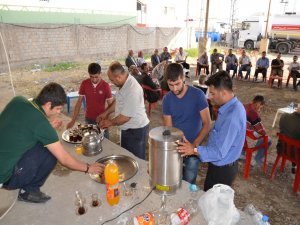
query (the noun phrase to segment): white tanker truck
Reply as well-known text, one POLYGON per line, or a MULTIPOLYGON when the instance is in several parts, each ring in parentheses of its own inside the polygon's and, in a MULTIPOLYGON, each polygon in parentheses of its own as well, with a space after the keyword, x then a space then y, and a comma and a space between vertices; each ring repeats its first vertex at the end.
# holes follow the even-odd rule
MULTIPOLYGON (((300 45, 300 16, 292 14, 294 15, 277 15, 269 19, 269 35, 268 33, 269 41, 269 50, 276 50, 281 53, 285 54, 289 52, 296 47, 300 45)), ((252 17, 242 21, 242 27, 238 33, 237 45, 241 48, 250 49, 258 48, 260 43, 261 39, 265 33, 266 23, 265 18, 261 17, 252 17)))

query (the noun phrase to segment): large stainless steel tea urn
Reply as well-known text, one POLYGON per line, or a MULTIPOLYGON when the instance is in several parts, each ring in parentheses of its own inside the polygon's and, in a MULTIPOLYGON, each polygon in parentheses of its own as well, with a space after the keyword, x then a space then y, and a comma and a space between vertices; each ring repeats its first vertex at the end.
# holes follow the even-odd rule
POLYGON ((155 192, 162 195, 170 195, 175 194, 177 189, 181 187, 182 173, 182 158, 176 149, 178 140, 182 140, 183 135, 182 131, 176 128, 172 127, 161 126, 152 129, 149 133, 149 166, 150 184, 153 188, 155 185, 155 192))

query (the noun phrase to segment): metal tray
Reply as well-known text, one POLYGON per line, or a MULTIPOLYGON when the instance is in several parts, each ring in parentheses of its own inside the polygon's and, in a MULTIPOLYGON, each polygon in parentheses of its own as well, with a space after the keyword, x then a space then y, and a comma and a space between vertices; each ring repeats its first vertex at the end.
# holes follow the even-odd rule
POLYGON ((69 138, 69 130, 65 130, 62 135, 62 139, 67 142, 70 143, 77 144, 79 144, 83 141, 76 141, 78 142, 70 141, 69 138))
MULTIPOLYGON (((104 157, 97 160, 96 161, 96 162, 102 163, 106 165, 110 161, 112 161, 118 165, 119 169, 119 182, 123 182, 128 180, 134 176, 137 172, 139 167, 137 161, 132 158, 128 156, 122 155, 112 155, 110 156, 104 157)), ((90 174, 90 177, 97 182, 104 184, 104 182, 105 184, 104 175, 100 177, 98 174, 90 174)))

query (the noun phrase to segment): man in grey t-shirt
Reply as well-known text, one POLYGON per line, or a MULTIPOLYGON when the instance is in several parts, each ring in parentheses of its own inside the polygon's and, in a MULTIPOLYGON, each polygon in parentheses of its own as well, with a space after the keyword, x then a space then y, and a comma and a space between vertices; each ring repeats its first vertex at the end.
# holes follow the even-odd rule
POLYGON ((111 82, 119 88, 119 90, 116 94, 116 98, 114 102, 107 108, 105 112, 100 115, 100 128, 107 128, 111 126, 119 126, 121 130, 121 146, 131 152, 136 156, 142 159, 145 159, 145 155, 146 143, 148 135, 149 127, 149 120, 146 113, 145 109, 144 100, 143 89, 133 76, 129 75, 124 69, 122 65, 118 62, 112 62, 108 69, 108 76, 111 82), (113 112, 115 112, 115 117, 109 119, 109 115, 113 112))

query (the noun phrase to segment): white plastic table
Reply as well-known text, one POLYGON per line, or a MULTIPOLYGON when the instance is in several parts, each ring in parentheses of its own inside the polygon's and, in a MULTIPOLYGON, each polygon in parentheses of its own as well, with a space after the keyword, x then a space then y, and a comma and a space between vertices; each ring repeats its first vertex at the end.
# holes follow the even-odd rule
POLYGON ((284 113, 288 113, 290 114, 296 111, 294 110, 296 109, 292 109, 288 107, 284 107, 286 108, 279 108, 276 113, 273 121, 272 127, 276 126, 275 125, 275 123, 277 119, 279 112, 280 114, 284 113))

